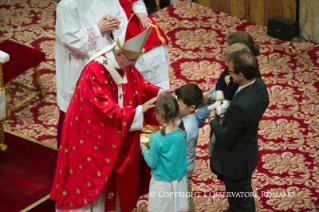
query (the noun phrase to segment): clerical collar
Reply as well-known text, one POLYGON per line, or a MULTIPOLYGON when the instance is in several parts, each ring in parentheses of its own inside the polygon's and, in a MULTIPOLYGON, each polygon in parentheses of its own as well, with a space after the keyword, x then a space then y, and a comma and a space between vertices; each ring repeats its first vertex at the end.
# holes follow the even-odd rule
POLYGON ((120 69, 119 65, 115 58, 113 51, 113 49, 105 53, 105 55, 111 62, 115 69, 120 69))

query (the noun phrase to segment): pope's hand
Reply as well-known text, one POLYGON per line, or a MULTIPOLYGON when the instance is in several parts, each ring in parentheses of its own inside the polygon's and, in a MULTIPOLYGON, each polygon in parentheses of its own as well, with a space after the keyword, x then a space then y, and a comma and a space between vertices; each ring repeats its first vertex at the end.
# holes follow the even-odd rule
POLYGON ((136 13, 136 15, 140 21, 142 25, 144 28, 148 28, 150 26, 151 20, 143 13, 136 13))
POLYGON ((180 87, 174 87, 176 88, 166 89, 168 90, 163 90, 160 94, 160 96, 166 94, 172 94, 176 91, 175 90, 179 88, 180 87))
POLYGON ((150 109, 151 108, 155 107, 154 103, 157 99, 159 97, 155 97, 146 102, 142 105, 142 112, 144 113, 150 109))

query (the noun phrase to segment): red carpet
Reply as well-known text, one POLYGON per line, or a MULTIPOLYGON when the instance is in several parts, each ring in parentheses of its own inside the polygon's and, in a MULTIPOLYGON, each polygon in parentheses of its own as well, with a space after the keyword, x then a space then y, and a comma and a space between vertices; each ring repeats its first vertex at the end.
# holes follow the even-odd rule
MULTIPOLYGON (((260 160, 253 177, 253 188, 257 195, 255 199, 257 211, 319 211, 318 192, 319 176, 318 172, 319 162, 319 99, 318 95, 319 83, 319 45, 307 42, 284 42, 270 37, 266 35, 267 28, 192 3, 184 2, 178 2, 155 14, 154 17, 165 32, 170 41, 168 46, 170 61, 169 73, 172 86, 182 85, 188 82, 196 82, 203 90, 207 90, 214 86, 220 74, 225 67, 222 57, 226 35, 233 31, 244 30, 251 34, 261 46, 259 60, 261 73, 267 85, 271 103, 260 123, 259 140, 260 160), (291 197, 283 196, 291 192, 291 197)), ((45 87, 48 93, 47 103, 35 102, 15 113, 11 122, 5 128, 52 145, 56 143, 56 128, 58 113, 55 94, 54 37, 55 3, 46 0, 42 1, 32 0, 18 0, 12 1, 0 0, 0 39, 9 39, 41 50, 46 53, 46 62, 41 65, 40 69, 45 87)), ((193 189, 196 194, 195 203, 198 211, 221 211, 227 208, 227 199, 220 192, 225 191, 224 185, 209 171, 208 160, 209 125, 206 125, 200 132, 199 142, 196 151, 195 171, 193 177, 193 189)), ((146 211, 147 203, 146 198, 142 198, 135 211, 146 211)), ((21 77, 25 81, 30 82, 32 72, 27 72, 21 77)), ((24 92, 19 89, 15 98, 24 92)), ((14 90, 14 85, 9 87, 14 90)))
MULTIPOLYGON (((55 66, 55 55, 54 51, 55 35, 55 13, 56 3, 48 0, 20 0, 16 1, 0 0, 0 42, 4 40, 9 39, 15 42, 40 50, 46 54, 46 60, 40 64, 39 69, 44 87, 46 91, 46 103, 41 103, 39 98, 32 100, 31 104, 24 107, 14 112, 12 117, 9 123, 5 124, 5 129, 9 130, 14 132, 37 140, 52 146, 56 146, 56 137, 57 131, 56 127, 58 120, 59 112, 56 101, 55 66)), ((18 88, 9 82, 9 89, 11 96, 11 102, 14 103, 23 97, 27 96, 30 92, 22 88, 18 88)), ((18 77, 19 81, 29 84, 35 85, 34 71, 30 69, 18 77)))
POLYGON ((6 143, 9 147, 7 151, 3 153, 0 153, 0 183, 1 187, 0 198, 0 211, 19 211, 25 208, 49 194, 51 189, 55 168, 58 151, 50 148, 16 136, 5 132, 6 143))

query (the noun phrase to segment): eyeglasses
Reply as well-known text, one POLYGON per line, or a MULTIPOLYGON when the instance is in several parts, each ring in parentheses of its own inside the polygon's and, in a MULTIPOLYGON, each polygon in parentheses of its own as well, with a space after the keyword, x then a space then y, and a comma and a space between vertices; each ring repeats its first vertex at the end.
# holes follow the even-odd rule
POLYGON ((232 71, 228 70, 228 72, 227 70, 228 74, 234 73, 236 72, 232 71))
POLYGON ((133 63, 137 62, 138 58, 136 59, 129 59, 123 52, 122 54, 123 56, 127 58, 126 59, 130 61, 132 63, 133 63))

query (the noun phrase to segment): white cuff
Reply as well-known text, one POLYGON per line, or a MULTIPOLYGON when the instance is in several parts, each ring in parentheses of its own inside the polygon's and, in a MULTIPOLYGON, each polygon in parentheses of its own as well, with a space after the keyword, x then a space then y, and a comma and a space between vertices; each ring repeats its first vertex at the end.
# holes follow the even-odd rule
POLYGON ((209 121, 210 124, 211 120, 216 119, 214 118, 210 118, 209 121))
POLYGON ((95 36, 96 34, 96 37, 101 36, 101 33, 99 28, 97 27, 99 26, 94 26, 94 28, 96 32, 95 36))
POLYGON ((139 105, 136 109, 136 111, 134 119, 131 126, 129 130, 129 132, 140 130, 143 128, 143 120, 142 105, 139 105))
POLYGON ((157 97, 159 97, 161 93, 164 89, 161 88, 158 92, 157 97))

